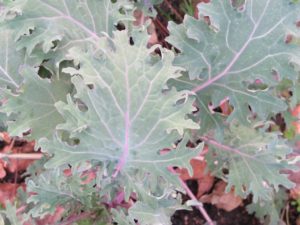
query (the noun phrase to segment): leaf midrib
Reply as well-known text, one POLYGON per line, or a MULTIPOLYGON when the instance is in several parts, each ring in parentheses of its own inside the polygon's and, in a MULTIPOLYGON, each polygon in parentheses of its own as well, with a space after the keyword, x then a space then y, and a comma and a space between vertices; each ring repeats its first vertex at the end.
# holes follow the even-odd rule
POLYGON ((192 89, 192 92, 196 93, 204 89, 220 79, 227 75, 230 70, 235 64, 238 60, 239 58, 244 52, 247 48, 250 43, 254 40, 253 37, 262 20, 269 5, 270 1, 271 0, 268 0, 260 17, 258 21, 254 26, 248 38, 244 44, 238 52, 237 52, 224 70, 215 76, 211 79, 208 80, 202 84, 192 89))

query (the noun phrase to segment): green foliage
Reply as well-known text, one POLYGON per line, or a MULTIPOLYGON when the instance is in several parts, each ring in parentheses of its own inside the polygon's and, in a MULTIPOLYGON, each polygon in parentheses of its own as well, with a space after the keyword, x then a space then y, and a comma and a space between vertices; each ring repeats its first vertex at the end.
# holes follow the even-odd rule
POLYGON ((295 21, 300 6, 291 4, 287 1, 255 1, 248 1, 243 12, 235 9, 225 1, 214 1, 210 4, 198 4, 200 19, 197 20, 187 15, 182 24, 177 25, 170 21, 169 28, 171 34, 167 40, 182 52, 175 60, 175 65, 181 66, 187 69, 190 75, 175 80, 172 84, 179 89, 188 89, 197 92, 197 105, 200 110, 199 117, 201 128, 199 133, 204 134, 217 128, 218 140, 223 127, 223 122, 219 115, 210 113, 209 104, 211 103, 213 107, 217 107, 226 96, 234 109, 226 121, 231 122, 235 119, 248 126, 253 112, 260 120, 266 120, 270 114, 284 111, 287 107, 286 103, 280 99, 274 89, 280 80, 285 78, 294 81, 298 78, 296 70, 291 66, 286 66, 295 62, 299 59, 299 48, 285 42, 288 29, 296 30, 295 21), (266 89, 249 89, 249 86, 258 80, 266 85, 266 89), (206 23, 205 16, 210 16, 210 24, 206 23))
POLYGON ((284 206, 285 206, 285 202, 288 198, 287 194, 284 189, 280 189, 277 193, 272 193, 273 197, 273 198, 267 201, 260 201, 256 203, 253 203, 247 206, 247 209, 249 213, 255 213, 255 216, 264 221, 266 222, 263 224, 277 225, 284 221, 281 220, 281 211, 284 206))
MULTIPOLYGON (((63 205, 66 210, 62 220, 81 211, 90 212, 102 223, 99 214, 105 206, 111 211, 109 223, 132 225, 137 221, 141 224, 170 224, 170 217, 175 210, 182 208, 181 199, 174 197, 177 190, 182 191, 178 177, 169 171, 170 167, 186 168, 192 173, 190 160, 199 155, 205 143, 210 147, 206 158, 210 172, 228 182, 227 191, 235 188, 235 193, 244 198, 253 195, 253 204, 247 209, 261 218, 268 217, 271 225, 279 222, 279 212, 282 205, 275 199, 280 187, 290 188, 294 185, 281 170, 295 169, 294 162, 286 157, 291 151, 295 134, 288 129, 284 135, 270 128, 271 117, 281 112, 288 120, 287 111, 299 103, 299 85, 298 81, 300 49, 296 42, 298 31, 296 25, 300 5, 285 0, 213 1, 207 4, 199 4, 199 19, 195 19, 187 1, 185 6, 190 13, 186 15, 182 24, 169 23, 170 35, 167 39, 180 53, 165 49, 158 45, 149 47, 146 27, 134 27, 132 23, 134 7, 138 8, 148 15, 154 15, 153 6, 161 1, 97 0, 8 0, 0 2, 0 86, 0 124, 7 124, 10 134, 21 136, 30 130, 27 138, 35 140, 46 156, 41 163, 34 164, 26 175, 27 192, 34 193, 26 197, 27 206, 23 217, 37 220, 55 212, 57 205, 63 205), (223 102, 227 102, 233 111, 227 114, 215 110, 223 102), (293 91, 293 97, 283 97, 279 94, 286 89, 293 91), (191 139, 203 142, 191 149, 187 144, 191 139), (120 207, 124 201, 135 200, 129 209, 120 207), (126 30, 120 31, 115 27, 119 22, 126 30), (95 176, 86 182, 87 173, 95 176), (72 170, 69 175, 64 174, 66 169, 72 170), (271 202, 272 207, 262 207, 271 202)), ((16 209, 8 205, 6 216, 9 221, 16 219, 16 209)), ((88 224, 93 221, 83 219, 78 224, 88 224)))
POLYGON ((55 103, 59 101, 66 101, 66 95, 72 91, 72 85, 69 78, 66 74, 54 75, 49 79, 43 79, 39 77, 34 69, 26 66, 20 70, 20 74, 24 80, 22 87, 17 95, 7 91, 5 96, 8 100, 4 110, 8 115, 13 114, 17 114, 16 120, 10 125, 8 130, 11 135, 22 136, 22 133, 30 129, 31 129, 31 139, 39 140, 42 137, 52 137, 54 131, 56 126, 64 121, 62 117, 55 107, 55 103))
POLYGON ((267 133, 263 130, 255 130, 244 126, 232 124, 229 130, 226 130, 224 140, 224 145, 220 146, 214 145, 213 141, 208 143, 211 148, 211 150, 208 155, 208 162, 211 162, 210 168, 228 181, 227 192, 234 186, 236 194, 245 197, 252 193, 253 195, 253 202, 255 203, 259 200, 272 200, 273 189, 274 190, 278 191, 280 185, 290 188, 293 187, 293 183, 287 179, 287 175, 280 173, 284 169, 293 169, 294 167, 288 164, 286 157, 292 150, 279 138, 277 133, 267 133), (224 168, 228 169, 228 174, 224 175, 220 171, 224 168))
POLYGON ((293 201, 292 200, 291 205, 296 206, 297 211, 299 214, 300 210, 300 199, 298 199, 293 201))
POLYGON ((14 204, 13 206, 8 200, 6 203, 6 207, 5 212, 3 209, 3 213, 0 216, 0 223, 4 224, 15 225, 21 225, 26 221, 24 220, 19 220, 21 219, 17 217, 17 208, 14 204))
MULTIPOLYGON (((4 32, 1 32, 2 34, 0 38, 0 52, 1 56, 0 61, 0 96, 1 96, 4 88, 7 87, 14 89, 18 88, 22 81, 22 77, 18 74, 18 67, 15 66, 15 64, 19 65, 23 64, 24 56, 25 56, 23 52, 17 52, 16 49, 16 43, 10 40, 13 39, 12 32, 9 30, 4 30, 4 32)), ((4 28, 0 27, 1 31, 2 30, 4 28)))
POLYGON ((56 206, 60 205, 65 206, 71 208, 78 204, 84 205, 85 209, 92 209, 92 194, 93 196, 92 187, 93 184, 86 185, 82 185, 82 180, 77 174, 73 174, 73 176, 69 177, 64 176, 61 171, 57 170, 49 171, 39 175, 38 179, 34 180, 29 180, 27 183, 27 192, 38 193, 40 194, 30 196, 27 200, 27 203, 34 203, 35 207, 28 212, 34 218, 43 217, 48 214, 52 214, 55 212, 56 206))

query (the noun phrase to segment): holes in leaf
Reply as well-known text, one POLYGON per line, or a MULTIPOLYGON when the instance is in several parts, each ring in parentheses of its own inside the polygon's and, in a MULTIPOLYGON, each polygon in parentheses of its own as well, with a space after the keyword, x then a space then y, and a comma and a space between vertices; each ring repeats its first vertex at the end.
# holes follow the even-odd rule
POLYGON ((30 35, 34 32, 34 28, 29 28, 27 32, 25 32, 22 34, 20 34, 20 37, 16 40, 18 41, 22 39, 22 36, 26 36, 25 37, 30 35))
POLYGON ((84 112, 88 111, 88 107, 87 106, 84 102, 79 99, 75 99, 75 103, 80 111, 84 112))
POLYGON ((196 114, 200 111, 199 107, 195 106, 194 107, 194 111, 193 109, 192 114, 196 114))
MULTIPOLYGON (((247 117, 247 121, 249 122, 254 121, 258 118, 258 116, 257 112, 254 111, 254 108, 253 110, 249 104, 248 106, 249 112, 250 112, 247 117)), ((264 126, 260 126, 260 125, 258 122, 256 127, 255 125, 256 128, 261 128, 264 126)))
POLYGON ((115 24, 116 29, 120 31, 127 29, 126 28, 124 24, 120 22, 116 25, 115 24))
POLYGON ((72 137, 71 139, 70 134, 70 133, 66 131, 62 130, 60 131, 59 131, 61 138, 61 140, 70 146, 75 146, 80 144, 80 139, 76 138, 77 137, 72 137))
POLYGON ((165 149, 159 150, 158 154, 161 155, 166 155, 167 154, 172 150, 168 148, 163 148, 165 149))
POLYGON ((79 145, 80 144, 80 140, 77 138, 71 138, 66 141, 68 145, 73 146, 79 145))
POLYGON ((161 57, 162 55, 161 49, 157 47, 156 49, 155 47, 154 53, 161 57))
POLYGON ((231 0, 231 3, 233 7, 234 8, 238 11, 240 12, 244 11, 245 7, 246 0, 231 0))
POLYGON ((265 82, 264 84, 262 80, 258 79, 257 79, 252 83, 248 84, 248 90, 253 92, 258 91, 266 91, 268 89, 268 85, 265 84, 265 82))
POLYGON ((197 196, 198 190, 198 184, 197 180, 193 179, 190 179, 186 181, 186 183, 189 188, 195 196, 197 196))
POLYGON ((231 113, 234 109, 235 108, 231 105, 230 104, 228 99, 224 99, 220 104, 219 106, 215 107, 210 103, 210 105, 208 106, 212 113, 220 113, 224 115, 230 115, 231 113))
POLYGON ((54 50, 57 46, 59 42, 59 40, 54 40, 56 41, 52 41, 53 47, 52 45, 51 50, 54 50))
POLYGON ((186 145, 186 147, 191 148, 195 148, 196 146, 197 145, 190 140, 189 139, 186 145))
POLYGON ((213 111, 218 113, 222 113, 222 111, 221 107, 217 106, 219 107, 213 108, 213 111))
POLYGON ((152 7, 154 6, 147 6, 147 9, 149 13, 153 13, 154 8, 152 7))
MULTIPOLYGON (((131 8, 133 7, 126 4, 122 4, 124 5, 118 5, 119 9, 120 10, 118 10, 120 14, 124 15, 128 15, 128 13, 130 13, 133 8, 131 8)), ((111 0, 112 4, 114 4, 118 2, 117 0, 111 0)))
POLYGON ((23 136, 25 137, 30 135, 32 131, 31 129, 28 130, 22 133, 23 136))
POLYGON ((130 37, 129 42, 132 47, 134 45, 134 41, 132 37, 130 37))
POLYGON ((291 34, 287 34, 285 38, 285 42, 286 44, 290 44, 293 40, 293 35, 291 34))
POLYGON ((203 18, 205 22, 206 24, 207 22, 207 25, 211 26, 209 25, 211 25, 211 21, 209 17, 210 16, 204 16, 203 18))
POLYGON ((226 168, 224 168, 223 167, 222 172, 224 175, 228 175, 229 174, 229 170, 226 168))
POLYGON ((79 145, 80 143, 80 139, 76 138, 75 138, 73 139, 72 140, 74 145, 79 145))
POLYGON ((42 78, 49 78, 47 79, 51 78, 52 74, 45 66, 41 65, 40 67, 39 65, 38 75, 42 78))
POLYGON ((95 89, 94 88, 94 84, 87 84, 87 87, 91 90, 95 89))
MULTIPOLYGON (((32 29, 29 29, 29 34, 30 36, 34 31, 33 27, 32 29)), ((26 37, 28 34, 24 34, 26 37)))
POLYGON ((281 130, 279 131, 283 132, 285 131, 287 126, 286 127, 286 123, 283 116, 279 113, 280 114, 276 114, 274 118, 273 116, 271 119, 275 124, 271 124, 269 128, 269 131, 276 131, 281 130))

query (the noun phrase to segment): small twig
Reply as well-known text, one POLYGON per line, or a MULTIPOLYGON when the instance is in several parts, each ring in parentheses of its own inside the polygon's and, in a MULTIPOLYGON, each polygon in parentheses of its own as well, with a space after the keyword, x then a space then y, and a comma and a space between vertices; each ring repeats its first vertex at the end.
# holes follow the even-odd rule
POLYGON ((45 154, 39 153, 24 153, 10 154, 0 153, 0 159, 6 158, 11 159, 17 159, 26 160, 30 159, 35 160, 41 159, 44 155, 45 154))
MULTIPOLYGON (((184 181, 179 177, 178 177, 181 184, 184 189, 190 198, 191 200, 198 201, 198 200, 192 192, 184 181)), ((197 207, 209 225, 214 225, 213 221, 212 220, 202 205, 198 205, 195 207, 197 207)), ((177 174, 175 170, 172 168, 170 168, 170 170, 173 174, 177 174)))
POLYGON ((165 2, 172 12, 172 14, 173 12, 180 21, 181 23, 183 21, 183 17, 178 12, 172 5, 169 1, 170 0, 165 0, 165 2))
POLYGON ((84 212, 78 215, 73 215, 68 218, 63 222, 58 225, 70 225, 77 221, 88 218, 89 217, 93 214, 89 212, 84 212))
MULTIPOLYGON (((17 185, 16 187, 18 175, 18 170, 19 160, 16 160, 16 168, 14 176, 14 185, 15 183, 14 189, 14 193, 17 193, 17 185)), ((12 139, 11 150, 14 145, 15 141, 15 140, 14 138, 12 139)), ((19 154, 19 149, 17 149, 17 154, 19 154)))
POLYGON ((169 35, 169 31, 167 29, 161 22, 159 19, 154 19, 156 20, 153 20, 155 24, 157 24, 165 34, 165 36, 168 36, 169 35))

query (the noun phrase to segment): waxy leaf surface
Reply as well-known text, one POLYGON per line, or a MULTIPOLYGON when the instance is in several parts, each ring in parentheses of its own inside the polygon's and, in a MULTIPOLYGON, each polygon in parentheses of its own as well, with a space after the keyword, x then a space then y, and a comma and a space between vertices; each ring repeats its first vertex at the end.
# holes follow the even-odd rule
MULTIPOLYGON (((111 35, 114 28, 120 20, 132 20, 131 11, 133 7, 132 3, 125 1, 118 1, 114 3, 110 0, 77 0, 73 1, 61 0, 29 0, 25 1, 17 1, 13 4, 19 5, 20 11, 15 18, 7 22, 7 26, 14 30, 14 40, 17 41, 17 49, 25 48, 29 55, 41 56, 41 59, 51 59, 56 64, 64 59, 65 53, 71 48, 75 46, 79 46, 85 49, 94 47, 98 44, 100 37, 107 34, 111 35)), ((15 5, 8 5, 13 9, 15 5)))
POLYGON ((55 107, 55 103, 59 101, 66 101, 66 95, 72 91, 72 85, 69 76, 65 74, 53 75, 52 79, 43 79, 37 75, 36 70, 26 66, 20 70, 20 75, 24 80, 24 84, 17 94, 13 94, 7 90, 5 97, 8 99, 4 104, 1 110, 7 114, 15 114, 13 121, 9 121, 9 131, 12 136, 23 136, 23 133, 30 131, 30 139, 38 140, 42 137, 52 137, 57 125, 64 122, 64 120, 55 107))
POLYGON ((55 155, 46 165, 50 167, 56 167, 64 164, 87 160, 107 161, 115 164, 115 171, 113 176, 117 176, 119 172, 124 171, 128 172, 135 169, 143 170, 165 178, 171 180, 171 176, 166 167, 171 166, 190 167, 189 161, 192 157, 197 155, 200 149, 193 151, 185 147, 187 141, 187 137, 175 148, 174 143, 182 138, 185 128, 196 129, 199 126, 185 116, 195 108, 192 106, 193 98, 188 96, 188 92, 178 92, 173 89, 166 90, 166 82, 171 78, 177 78, 180 74, 181 68, 172 66, 174 55, 171 51, 162 49, 162 54, 161 58, 152 55, 153 49, 146 49, 148 36, 144 31, 133 36, 134 45, 131 45, 126 31, 114 33, 114 39, 105 37, 101 39, 102 47, 93 53, 89 52, 81 52, 77 49, 71 49, 72 54, 80 61, 80 69, 68 68, 63 70, 72 74, 76 92, 75 98, 80 99, 85 105, 85 109, 80 109, 69 96, 67 104, 60 102, 56 104, 57 108, 67 121, 57 128, 70 132, 72 137, 79 139, 80 143, 75 146, 70 146, 58 139, 53 142, 45 140, 41 142, 43 149, 55 155), (159 151, 165 148, 174 149, 167 154, 161 155, 159 151), (85 83, 90 84, 89 88, 85 83))
POLYGON ((280 185, 289 188, 294 186, 285 173, 281 173, 283 169, 295 169, 294 165, 289 165, 286 155, 292 152, 291 150, 284 141, 279 139, 278 134, 274 133, 266 133, 262 130, 256 130, 236 124, 231 126, 230 125, 230 130, 227 130, 223 144, 216 144, 214 140, 208 140, 207 142, 211 150, 208 155, 208 159, 211 171, 215 171, 219 176, 224 177, 228 183, 225 191, 230 191, 233 187, 236 194, 245 198, 249 193, 253 194, 253 202, 257 202, 259 200, 270 201, 272 198, 273 190, 278 191, 280 185), (228 174, 223 174, 223 168, 228 169, 228 174))
POLYGON ((216 108, 226 97, 234 109, 226 121, 231 122, 234 118, 247 125, 251 106, 251 112, 256 114, 259 119, 265 120, 271 114, 285 110, 287 106, 276 94, 273 90, 279 80, 285 78, 293 80, 297 80, 297 73, 291 65, 299 60, 300 52, 298 47, 288 41, 289 35, 298 34, 296 24, 300 6, 284 0, 268 0, 264 1, 256 0, 248 0, 242 8, 234 8, 229 0, 225 1, 212 0, 209 4, 198 4, 199 14, 199 20, 186 15, 182 25, 169 24, 170 35, 167 40, 181 51, 175 61, 175 65, 182 66, 188 70, 189 79, 185 77, 177 80, 175 84, 178 89, 188 88, 198 94, 197 103, 200 110, 200 124, 203 123, 202 134, 216 128, 220 130, 223 124, 218 121, 217 114, 213 114, 209 108, 209 104, 216 108), (266 86, 262 89, 250 87, 260 82, 266 86))

